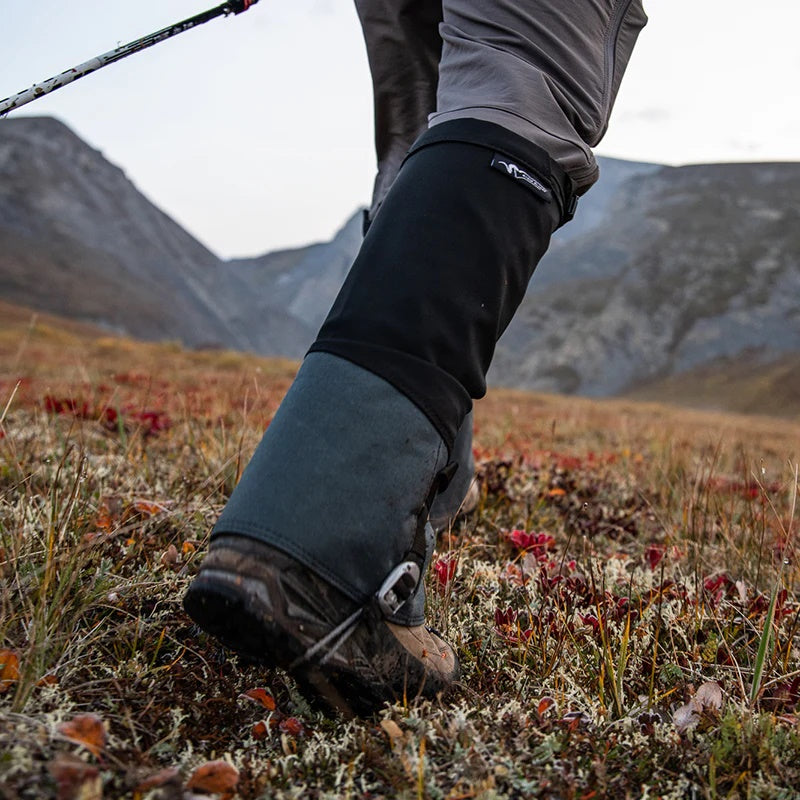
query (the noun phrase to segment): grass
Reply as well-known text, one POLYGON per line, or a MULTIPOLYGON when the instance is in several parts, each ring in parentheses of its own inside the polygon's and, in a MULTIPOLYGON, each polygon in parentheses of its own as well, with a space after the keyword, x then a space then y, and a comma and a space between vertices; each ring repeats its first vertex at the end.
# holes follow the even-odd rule
POLYGON ((200 632, 182 612, 180 600, 204 553, 208 532, 293 375, 295 365, 228 353, 200 353, 60 330, 57 321, 20 319, 0 326, 0 798, 174 798, 186 796, 408 798, 790 798, 800 796, 800 611, 796 541, 800 426, 785 420, 692 412, 654 405, 495 391, 477 406, 476 452, 481 495, 479 508, 439 539, 440 568, 429 576, 430 621, 453 641, 461 657, 464 681, 452 699, 387 706, 372 718, 346 722, 313 712, 287 675, 242 662, 200 632))

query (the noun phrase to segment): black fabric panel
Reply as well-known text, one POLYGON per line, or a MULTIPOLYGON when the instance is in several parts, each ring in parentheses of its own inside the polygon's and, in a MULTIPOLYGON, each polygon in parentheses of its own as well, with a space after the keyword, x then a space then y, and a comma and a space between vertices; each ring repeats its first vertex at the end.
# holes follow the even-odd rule
POLYGON ((423 148, 440 142, 457 142, 473 144, 504 153, 529 168, 547 181, 554 191, 562 210, 561 225, 572 218, 577 198, 574 193, 574 185, 572 180, 557 162, 551 159, 545 150, 515 133, 499 125, 482 120, 460 119, 436 125, 420 136, 410 149, 406 160, 423 148))
POLYGON ((539 148, 495 124, 472 120, 459 120, 434 126, 417 141, 371 226, 348 276, 311 350, 338 354, 386 378, 417 404, 450 442, 470 407, 469 398, 481 398, 486 392, 485 378, 498 338, 506 328, 523 297, 532 274, 562 216, 560 198, 542 196, 514 176, 491 166, 497 149, 515 158, 551 189, 555 183, 547 157, 539 148), (516 141, 520 153, 510 152, 516 141))

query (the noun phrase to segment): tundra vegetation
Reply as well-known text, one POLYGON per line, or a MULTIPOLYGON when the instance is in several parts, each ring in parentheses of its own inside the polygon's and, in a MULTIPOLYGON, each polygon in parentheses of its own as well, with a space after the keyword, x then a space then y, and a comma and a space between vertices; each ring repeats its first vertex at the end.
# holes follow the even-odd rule
POLYGON ((313 707, 285 674, 240 660, 198 630, 182 611, 181 598, 205 551, 209 530, 292 378, 297 365, 220 351, 196 352, 108 337, 64 321, 8 314, 0 325, 0 796, 7 798, 362 798, 791 798, 800 784, 800 605, 797 543, 800 422, 690 411, 665 406, 495 391, 477 405, 476 459, 479 505, 440 537, 428 585, 430 622, 455 644, 464 668, 456 693, 433 702, 405 696, 369 718, 345 720, 313 707))

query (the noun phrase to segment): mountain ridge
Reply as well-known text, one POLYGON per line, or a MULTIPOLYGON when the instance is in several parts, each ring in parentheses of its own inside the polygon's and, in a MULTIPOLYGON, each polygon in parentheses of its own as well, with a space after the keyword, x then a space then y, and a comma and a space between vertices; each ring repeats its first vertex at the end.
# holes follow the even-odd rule
MULTIPOLYGON (((600 158, 601 180, 581 201, 575 221, 557 231, 512 324, 499 341, 489 380, 492 385, 600 396, 624 393, 711 365, 740 364, 754 371, 800 350, 800 163, 747 163, 670 166, 600 158)), ((347 273, 361 241, 361 212, 356 210, 332 240, 224 262, 150 202, 123 173, 61 123, 50 118, 17 118, 0 122, 0 272, 4 300, 91 322, 107 330, 147 339, 176 339, 191 347, 220 346, 298 359, 305 353, 347 273)))

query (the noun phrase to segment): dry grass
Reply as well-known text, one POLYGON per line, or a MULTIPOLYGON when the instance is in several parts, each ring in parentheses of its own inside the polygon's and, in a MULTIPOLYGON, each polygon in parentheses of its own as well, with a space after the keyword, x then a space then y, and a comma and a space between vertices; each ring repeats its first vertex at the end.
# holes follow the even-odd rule
POLYGON ((651 405, 495 392, 477 408, 477 452, 482 493, 479 509, 439 540, 438 568, 430 577, 430 621, 452 639, 463 661, 463 684, 453 699, 388 706, 376 717, 347 723, 313 712, 285 675, 240 662, 196 629, 181 610, 180 599, 204 552, 207 534, 294 372, 294 365, 226 353, 184 353, 178 348, 104 339, 21 320, 0 332, 0 796, 12 798, 179 798, 227 784, 238 797, 422 797, 439 798, 796 797, 800 776, 800 611, 796 541, 800 426, 767 418, 704 414, 651 405), (237 772, 215 767, 216 785, 199 768, 220 759, 237 772), (258 687, 269 691, 261 704, 241 695, 258 687))

